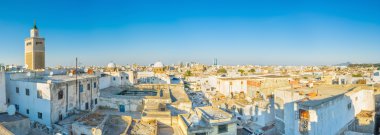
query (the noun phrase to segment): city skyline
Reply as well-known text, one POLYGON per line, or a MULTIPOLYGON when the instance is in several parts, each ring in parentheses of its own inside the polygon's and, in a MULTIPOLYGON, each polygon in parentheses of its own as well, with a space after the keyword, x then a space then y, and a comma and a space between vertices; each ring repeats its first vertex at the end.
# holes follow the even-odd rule
POLYGON ((65 1, 54 3, 46 1, 34 2, 25 2, 21 5, 6 0, 0 7, 0 27, 2 31, 0 35, 1 46, 0 55, 0 63, 23 65, 24 39, 28 37, 35 19, 41 36, 46 38, 46 66, 69 65, 75 64, 75 57, 78 57, 83 65, 96 65, 103 66, 112 61, 121 65, 138 63, 137 64, 147 65, 159 60, 168 65, 184 61, 188 62, 193 61, 211 65, 215 57, 221 65, 333 65, 349 61, 353 63, 379 63, 380 56, 376 50, 380 49, 380 8, 380 2, 357 3, 344 1, 336 2, 330 2, 327 6, 322 1, 314 2, 277 2, 273 3, 219 1, 221 2, 186 1, 168 4, 153 1, 149 2, 125 1, 102 2, 96 1, 87 2, 65 1))

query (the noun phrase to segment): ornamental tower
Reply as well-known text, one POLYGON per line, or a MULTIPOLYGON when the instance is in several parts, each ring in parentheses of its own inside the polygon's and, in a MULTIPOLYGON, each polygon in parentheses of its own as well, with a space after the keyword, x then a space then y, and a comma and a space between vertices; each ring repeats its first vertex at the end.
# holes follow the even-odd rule
POLYGON ((45 39, 41 37, 39 37, 39 31, 36 25, 36 22, 34 22, 34 26, 33 27, 30 31, 30 37, 25 39, 25 65, 27 69, 34 70, 40 70, 45 68, 45 39))

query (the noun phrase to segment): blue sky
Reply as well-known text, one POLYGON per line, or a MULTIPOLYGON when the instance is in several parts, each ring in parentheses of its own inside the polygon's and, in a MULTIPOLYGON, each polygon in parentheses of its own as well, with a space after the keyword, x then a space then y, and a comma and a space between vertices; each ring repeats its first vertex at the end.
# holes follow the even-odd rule
POLYGON ((159 60, 166 64, 177 63, 181 61, 195 61, 206 64, 212 64, 214 58, 218 58, 220 64, 239 65, 248 64, 271 65, 314 65, 335 64, 349 61, 356 63, 371 63, 380 62, 380 1, 358 1, 348 0, 336 1, 332 0, 302 1, 264 1, 214 0, 210 1, 202 0, 175 0, 171 1, 125 0, 116 1, 112 0, 103 1, 89 0, 73 0, 51 1, 46 0, 20 1, 2 0, 0 6, 0 63, 23 65, 24 57, 24 39, 29 36, 29 32, 35 18, 41 35, 46 38, 46 62, 47 66, 64 65, 73 65, 77 56, 84 65, 105 65, 111 61, 120 64, 149 64, 159 60))

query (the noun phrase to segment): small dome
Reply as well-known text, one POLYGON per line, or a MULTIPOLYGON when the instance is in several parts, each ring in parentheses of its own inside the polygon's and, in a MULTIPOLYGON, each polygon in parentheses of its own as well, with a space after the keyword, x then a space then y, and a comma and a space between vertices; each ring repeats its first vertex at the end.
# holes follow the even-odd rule
POLYGON ((108 68, 116 68, 116 64, 112 62, 108 64, 107 67, 108 68))
POLYGON ((155 68, 160 68, 164 67, 163 63, 160 61, 156 62, 153 66, 155 68))

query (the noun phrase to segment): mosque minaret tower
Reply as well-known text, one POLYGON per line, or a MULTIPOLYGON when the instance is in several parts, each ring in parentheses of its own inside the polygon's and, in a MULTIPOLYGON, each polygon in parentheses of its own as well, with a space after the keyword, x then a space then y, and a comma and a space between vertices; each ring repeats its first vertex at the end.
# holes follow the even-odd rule
POLYGON ((45 40, 44 38, 39 36, 39 31, 36 25, 36 22, 34 22, 34 26, 33 27, 30 31, 30 37, 25 39, 25 67, 26 65, 27 69, 34 70, 40 70, 45 68, 45 40))

